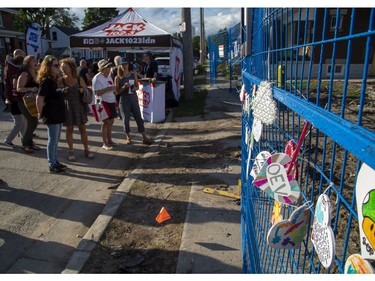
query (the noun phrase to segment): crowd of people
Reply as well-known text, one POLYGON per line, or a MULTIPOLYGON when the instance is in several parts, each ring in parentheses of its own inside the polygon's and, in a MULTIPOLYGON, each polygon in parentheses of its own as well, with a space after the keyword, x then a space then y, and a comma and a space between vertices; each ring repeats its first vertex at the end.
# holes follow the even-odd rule
POLYGON ((68 145, 67 160, 72 162, 76 161, 73 136, 74 126, 78 127, 82 143, 84 147, 84 156, 93 160, 94 154, 90 151, 86 123, 88 122, 89 104, 82 100, 82 94, 90 88, 95 96, 93 103, 99 102, 105 105, 108 110, 108 118, 102 121, 101 132, 103 141, 102 150, 110 150, 117 145, 112 139, 112 130, 114 119, 118 117, 123 120, 126 144, 131 144, 130 128, 129 121, 132 116, 136 122, 138 131, 141 135, 143 143, 149 145, 154 141, 146 135, 136 92, 139 78, 155 79, 157 75, 157 68, 152 64, 149 53, 144 54, 144 67, 134 69, 128 60, 119 56, 115 57, 113 62, 103 59, 93 63, 89 70, 86 59, 81 59, 77 68, 74 58, 66 58, 59 60, 50 54, 38 60, 34 56, 26 55, 24 51, 17 49, 12 54, 7 56, 4 63, 0 69, 0 93, 5 106, 4 110, 10 113, 14 122, 13 127, 3 142, 6 146, 14 147, 13 142, 17 135, 21 136, 22 149, 26 154, 42 149, 34 142, 35 130, 40 122, 46 124, 48 136, 47 149, 47 159, 50 173, 63 174, 67 166, 57 159, 57 151, 63 126, 65 126, 65 137, 68 145), (35 97, 36 115, 32 114, 25 101, 26 95, 35 97))

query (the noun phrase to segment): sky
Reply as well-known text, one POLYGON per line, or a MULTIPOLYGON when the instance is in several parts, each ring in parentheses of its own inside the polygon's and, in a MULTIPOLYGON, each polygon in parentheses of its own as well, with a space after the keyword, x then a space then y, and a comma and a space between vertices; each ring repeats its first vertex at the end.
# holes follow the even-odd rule
MULTIPOLYGON (((181 22, 181 8, 154 7, 152 8, 134 8, 137 12, 147 20, 158 27, 172 34, 179 31, 179 27, 181 22)), ((236 8, 204 8, 205 30, 205 36, 216 33, 221 29, 226 27, 229 28, 240 22, 240 7, 236 8)), ((191 16, 193 29, 195 29, 195 34, 192 35, 200 36, 200 8, 191 8, 191 16)), ((80 22, 76 24, 80 27, 84 16, 84 8, 73 7, 70 11, 74 13, 80 18, 80 22)), ((127 8, 117 8, 120 13, 124 12, 127 8)))

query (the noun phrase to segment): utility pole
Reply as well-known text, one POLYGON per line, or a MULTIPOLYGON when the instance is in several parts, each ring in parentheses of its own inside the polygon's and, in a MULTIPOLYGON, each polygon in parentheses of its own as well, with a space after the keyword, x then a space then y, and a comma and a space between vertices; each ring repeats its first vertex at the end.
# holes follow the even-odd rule
POLYGON ((186 100, 192 99, 194 95, 193 88, 193 57, 192 36, 191 13, 191 8, 181 8, 181 28, 183 48, 183 58, 184 88, 184 92, 186 100))
POLYGON ((202 66, 206 57, 205 37, 205 33, 204 18, 204 8, 200 8, 200 63, 202 66))
POLYGON ((251 44, 252 22, 252 8, 246 8, 246 41, 245 56, 249 56, 251 54, 251 50, 252 48, 251 44))

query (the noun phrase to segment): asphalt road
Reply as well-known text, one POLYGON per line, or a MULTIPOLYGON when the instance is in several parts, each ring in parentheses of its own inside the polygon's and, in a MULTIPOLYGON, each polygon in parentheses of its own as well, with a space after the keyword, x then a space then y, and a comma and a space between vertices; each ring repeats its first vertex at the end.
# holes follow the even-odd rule
MULTIPOLYGON (((135 161, 145 151, 145 146, 140 144, 141 138, 134 133, 134 145, 128 146, 121 144, 112 151, 101 150, 101 140, 100 125, 90 116, 88 127, 89 143, 92 151, 95 155, 95 159, 88 159, 83 156, 84 152, 77 127, 74 134, 77 161, 71 164, 67 160, 68 149, 65 139, 65 130, 63 130, 58 152, 58 159, 69 166, 66 173, 62 175, 49 174, 46 154, 47 130, 45 124, 39 124, 35 132, 37 136, 33 141, 43 149, 32 154, 25 154, 21 149, 21 139, 17 136, 14 141, 15 148, 8 147, 2 143, 14 124, 10 114, 2 112, 4 104, 0 104, 0 178, 5 181, 0 186, 0 273, 60 273, 64 268, 75 248, 105 206, 113 191, 122 181, 127 173, 134 167, 135 161)), ((113 132, 114 142, 123 143, 124 135, 121 121, 116 119, 113 132)), ((160 125, 147 123, 146 130, 154 128, 160 125)), ((135 124, 131 122, 132 131, 136 131, 135 124)))

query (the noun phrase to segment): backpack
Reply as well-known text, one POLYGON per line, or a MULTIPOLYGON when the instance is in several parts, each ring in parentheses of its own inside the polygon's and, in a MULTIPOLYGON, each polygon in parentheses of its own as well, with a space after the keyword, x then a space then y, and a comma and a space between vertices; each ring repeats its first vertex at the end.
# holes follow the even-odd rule
POLYGON ((20 75, 23 71, 22 66, 18 66, 7 60, 5 61, 4 72, 4 86, 5 84, 4 92, 4 97, 12 101, 22 101, 22 96, 17 93, 13 86, 13 80, 15 79, 17 80, 20 75))

